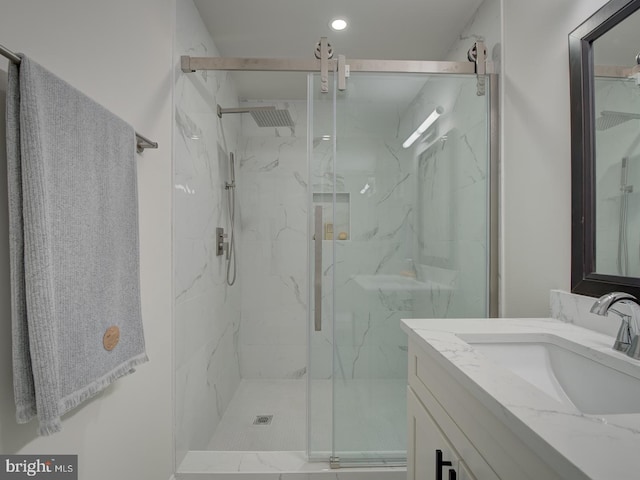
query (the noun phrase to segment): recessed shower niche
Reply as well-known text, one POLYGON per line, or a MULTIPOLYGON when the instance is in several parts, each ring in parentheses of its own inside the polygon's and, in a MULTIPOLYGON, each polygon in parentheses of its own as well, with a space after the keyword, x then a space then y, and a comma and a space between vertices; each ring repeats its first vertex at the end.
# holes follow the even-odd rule
POLYGON ((314 206, 321 206, 323 214, 323 240, 347 240, 351 239, 350 208, 350 193, 346 192, 335 192, 335 205, 334 202, 334 193, 313 193, 313 202, 314 206))

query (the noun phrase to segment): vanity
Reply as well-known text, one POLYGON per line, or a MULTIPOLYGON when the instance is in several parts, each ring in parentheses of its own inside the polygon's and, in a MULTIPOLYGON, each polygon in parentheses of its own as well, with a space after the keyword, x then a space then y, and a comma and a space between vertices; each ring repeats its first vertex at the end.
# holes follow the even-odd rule
POLYGON ((533 319, 403 319, 402 327, 409 337, 408 408, 408 479, 460 480, 591 479, 607 480, 640 478, 640 362, 611 349, 612 336, 551 318, 533 319))

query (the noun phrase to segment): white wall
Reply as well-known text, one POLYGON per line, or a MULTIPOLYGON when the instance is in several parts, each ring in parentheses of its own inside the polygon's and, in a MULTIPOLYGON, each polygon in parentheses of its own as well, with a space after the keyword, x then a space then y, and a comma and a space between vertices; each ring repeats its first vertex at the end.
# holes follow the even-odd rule
MULTIPOLYGON (((137 131, 160 143, 160 150, 148 150, 138 160, 142 311, 149 362, 139 367, 136 373, 122 379, 90 401, 63 417, 63 431, 50 437, 37 437, 35 421, 25 425, 16 424, 12 389, 10 336, 6 182, 0 179, 0 452, 4 454, 79 454, 79 479, 104 480, 117 478, 128 479, 168 479, 172 472, 171 307, 171 109, 173 0, 56 0, 0 0, 0 43, 13 50, 25 53, 133 125, 137 131)), ((4 129, 4 92, 0 92, 0 177, 6 177, 4 129)), ((0 61, 0 84, 4 84, 6 65, 0 61)))
POLYGON ((503 249, 501 261, 501 316, 513 317, 534 316, 548 316, 550 289, 570 290, 571 214, 570 117, 569 96, 568 34, 607 1, 603 0, 507 0, 503 2, 504 54, 502 140, 502 223, 503 249))

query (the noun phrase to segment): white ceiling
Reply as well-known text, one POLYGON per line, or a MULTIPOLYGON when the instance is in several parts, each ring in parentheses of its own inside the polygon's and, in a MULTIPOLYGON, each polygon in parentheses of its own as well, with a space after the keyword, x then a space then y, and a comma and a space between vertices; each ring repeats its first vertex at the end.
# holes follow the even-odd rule
MULTIPOLYGON (((322 36, 327 36, 335 54, 343 54, 349 59, 443 60, 465 25, 471 20, 483 0, 229 0, 194 0, 197 7, 222 57, 313 58, 315 46, 322 36), (328 27, 329 21, 336 17, 348 18, 349 26, 344 32, 335 32, 328 27)), ((306 93, 305 74, 244 72, 235 76, 240 98, 262 99, 303 98, 306 93)))

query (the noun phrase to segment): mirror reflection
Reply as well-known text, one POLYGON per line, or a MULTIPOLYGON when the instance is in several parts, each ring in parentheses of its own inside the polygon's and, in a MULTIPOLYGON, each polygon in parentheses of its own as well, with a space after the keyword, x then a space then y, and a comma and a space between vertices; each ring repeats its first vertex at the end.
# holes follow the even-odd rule
POLYGON ((636 58, 640 52, 640 12, 636 12, 593 42, 593 54, 595 69, 594 92, 595 186, 595 270, 600 274, 628 277, 640 277, 640 69, 636 58))

